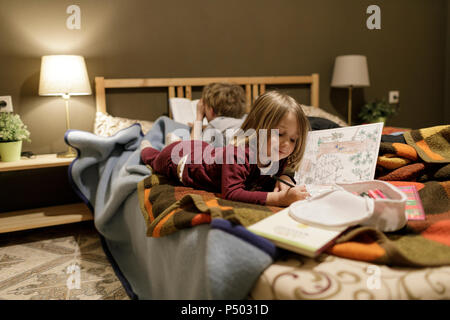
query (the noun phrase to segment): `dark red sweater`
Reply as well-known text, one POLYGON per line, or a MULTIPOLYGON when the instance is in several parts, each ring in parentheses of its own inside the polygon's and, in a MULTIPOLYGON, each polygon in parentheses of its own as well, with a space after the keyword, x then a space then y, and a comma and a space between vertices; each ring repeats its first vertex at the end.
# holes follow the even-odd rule
MULTIPOLYGON (((270 175, 263 175, 256 164, 250 164, 250 152, 247 146, 244 153, 242 149, 240 154, 238 151, 238 147, 230 146, 214 149, 210 144, 209 147, 204 146, 203 150, 210 148, 207 153, 210 154, 212 159, 223 159, 222 164, 214 162, 208 165, 204 158, 201 164, 186 163, 182 176, 184 185, 219 193, 226 199, 265 205, 268 193, 274 190, 275 182, 270 175), (227 156, 227 151, 231 154, 232 164, 227 164, 225 160, 227 156), (240 157, 240 162, 237 161, 240 157)), ((278 176, 282 174, 288 159, 284 159, 279 162, 279 167, 275 174, 278 176)))

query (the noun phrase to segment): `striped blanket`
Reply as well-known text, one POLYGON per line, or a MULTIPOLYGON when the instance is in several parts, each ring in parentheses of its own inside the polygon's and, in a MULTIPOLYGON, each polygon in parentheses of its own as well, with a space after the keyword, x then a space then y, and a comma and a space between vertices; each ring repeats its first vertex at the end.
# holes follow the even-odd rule
POLYGON ((440 126, 406 132, 401 136, 387 141, 382 138, 377 165, 376 178, 381 180, 390 181, 417 181, 421 182, 434 181, 446 181, 450 180, 450 125, 445 126, 440 126))
POLYGON ((224 219, 239 225, 247 226, 257 222, 282 209, 282 208, 258 205, 221 199, 218 194, 183 186, 175 182, 168 180, 165 176, 154 174, 138 183, 138 191, 141 209, 147 226, 147 236, 154 237, 162 237, 173 233, 178 230, 202 224, 209 223, 214 219, 224 219))
MULTIPOLYGON (((383 233, 373 228, 365 227, 357 227, 341 235, 327 253, 346 258, 381 264, 418 267, 446 265, 450 264, 450 180, 435 181, 427 179, 420 182, 402 181, 390 181, 393 185, 415 185, 419 191, 426 214, 426 221, 409 221, 406 227, 394 233, 383 233)), ((138 183, 138 187, 141 210, 147 225, 147 237, 161 237, 185 228, 207 223, 213 224, 215 220, 226 220, 232 224, 245 227, 281 210, 282 208, 249 204, 221 199, 219 195, 182 186, 163 177, 155 174, 138 183)), ((419 163, 426 166, 414 146, 395 142, 385 142, 380 149, 379 166, 391 167, 381 179, 389 181, 390 177, 401 177, 400 169, 419 163)), ((418 173, 408 174, 408 179, 396 179, 399 180, 415 180, 420 176, 423 180, 431 174, 425 170, 418 173)), ((252 243, 260 236, 252 235, 246 238, 252 243)), ((439 166, 447 166, 449 162, 440 161, 439 166)), ((437 150, 431 145, 429 150, 437 150)))

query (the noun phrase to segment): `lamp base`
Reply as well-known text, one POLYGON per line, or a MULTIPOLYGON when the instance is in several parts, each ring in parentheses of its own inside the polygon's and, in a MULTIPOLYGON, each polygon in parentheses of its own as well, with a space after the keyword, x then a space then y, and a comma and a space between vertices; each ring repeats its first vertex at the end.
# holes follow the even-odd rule
POLYGON ((77 157, 77 153, 72 147, 68 147, 70 148, 66 151, 64 152, 57 153, 57 157, 60 158, 73 158, 77 157))
POLYGON ((348 125, 351 126, 352 124, 352 86, 349 87, 348 100, 348 125))

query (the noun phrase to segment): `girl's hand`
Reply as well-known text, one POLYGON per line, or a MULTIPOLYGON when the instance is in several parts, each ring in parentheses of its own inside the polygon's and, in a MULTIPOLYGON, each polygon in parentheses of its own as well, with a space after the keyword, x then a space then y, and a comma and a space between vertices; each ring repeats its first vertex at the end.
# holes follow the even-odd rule
POLYGON ((306 190, 305 186, 296 186, 287 190, 276 192, 269 192, 266 201, 266 205, 273 206, 278 206, 287 207, 292 203, 297 201, 306 199, 310 194, 306 190))
MULTIPOLYGON (((275 187, 273 191, 276 192, 284 191, 290 189, 291 187, 279 181, 276 181, 275 187)), ((291 180, 289 176, 285 175, 281 175, 279 178, 291 184, 294 184, 292 180, 291 180)), ((306 192, 306 189, 305 190, 306 192)))
POLYGON ((297 201, 306 199, 306 198, 311 195, 305 190, 307 189, 303 186, 296 186, 298 187, 287 189, 289 190, 283 191, 285 192, 284 201, 286 206, 288 206, 292 203, 297 201))

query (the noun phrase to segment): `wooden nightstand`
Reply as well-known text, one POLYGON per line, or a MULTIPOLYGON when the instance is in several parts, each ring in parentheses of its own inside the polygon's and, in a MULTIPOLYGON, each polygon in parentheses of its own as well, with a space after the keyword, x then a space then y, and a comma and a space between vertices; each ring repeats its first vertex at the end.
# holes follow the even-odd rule
MULTIPOLYGON (((91 212, 85 204, 79 202, 73 203, 56 205, 41 207, 35 209, 29 208, 21 210, 5 212, 0 212, 0 233, 16 231, 49 226, 79 222, 93 219, 91 212)), ((73 160, 73 158, 57 158, 55 153, 46 155, 39 155, 32 159, 23 158, 16 162, 0 162, 0 185, 5 188, 9 188, 14 177, 25 177, 32 175, 39 181, 38 185, 33 185, 21 184, 15 188, 26 189, 26 186, 33 191, 33 195, 39 197, 39 192, 45 189, 45 183, 51 182, 49 178, 50 173, 44 170, 52 170, 56 169, 59 175, 64 172, 73 160), (43 169, 42 177, 38 176, 43 169)), ((14 196, 20 198, 17 191, 13 188, 9 197, 14 196)), ((8 192, 2 191, 2 198, 8 196, 8 192)), ((66 185, 66 193, 71 192, 70 187, 66 185)), ((24 190, 22 197, 28 197, 27 192, 24 190)), ((71 199, 77 201, 77 198, 72 194, 71 199)), ((18 204, 16 208, 20 208, 23 203, 18 204)), ((58 203, 59 199, 55 199, 54 203, 58 203)), ((65 176, 65 183, 68 184, 65 176)), ((48 197, 52 196, 47 194, 48 197)))

